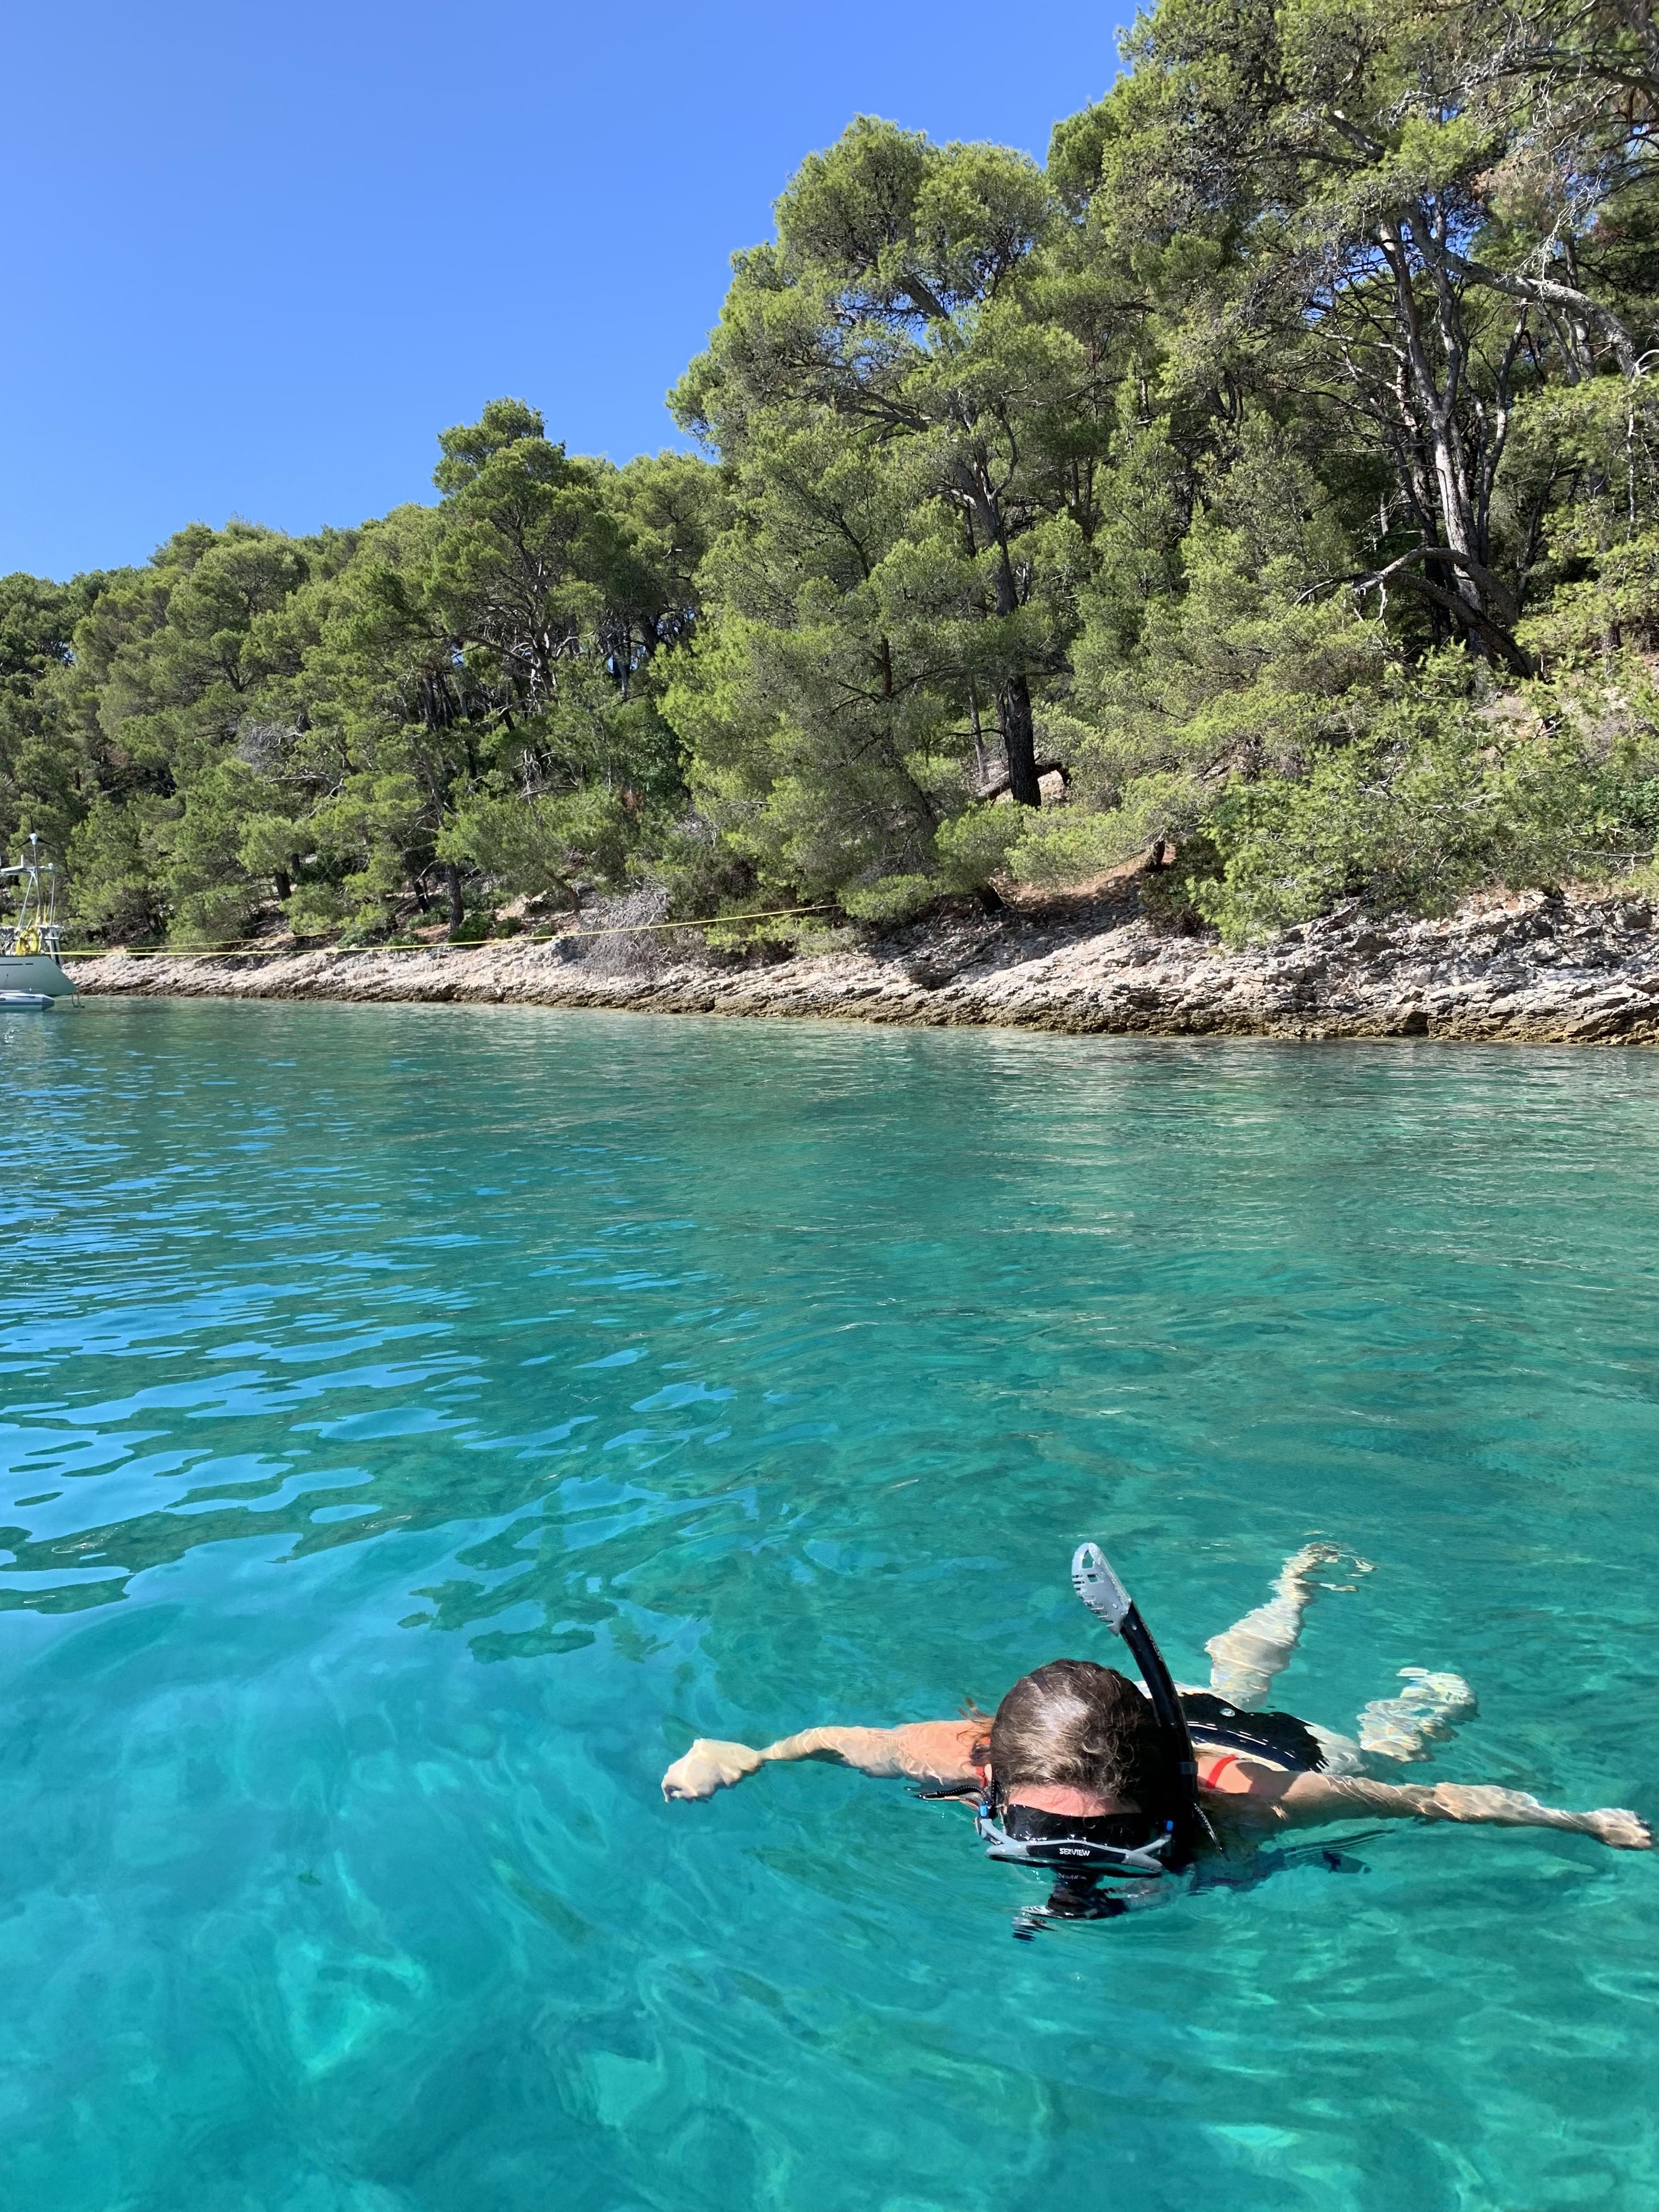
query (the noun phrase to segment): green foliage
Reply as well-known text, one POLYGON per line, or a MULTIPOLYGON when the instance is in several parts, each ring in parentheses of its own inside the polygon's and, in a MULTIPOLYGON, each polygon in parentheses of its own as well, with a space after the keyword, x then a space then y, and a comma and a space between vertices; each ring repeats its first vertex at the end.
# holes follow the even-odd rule
POLYGON ((68 860, 74 898, 73 921, 89 935, 119 942, 145 941, 155 934, 161 921, 156 902, 158 805, 152 797, 142 793, 121 805, 101 795, 94 798, 69 840, 68 860))
POLYGON ((530 799, 494 797, 484 792, 473 793, 465 800, 435 842, 439 859, 469 865, 504 897, 550 896, 570 900, 574 876, 584 870, 610 883, 622 879, 635 842, 635 822, 621 794, 598 783, 572 792, 530 799))
POLYGON ((966 892, 984 888, 1007 868, 1010 850, 1020 837, 1025 811, 1008 805, 974 805, 940 825, 935 842, 945 888, 966 892))
POLYGON ((1634 714, 1625 699, 1565 700, 1543 689, 1526 700, 1459 696, 1460 672, 1441 668, 1382 715, 1368 738, 1325 756, 1304 778, 1269 777, 1234 786, 1210 812, 1207 829, 1223 865, 1219 877, 1188 882, 1194 905, 1231 941, 1242 942, 1306 919, 1345 899, 1361 895, 1375 905, 1440 913, 1480 884, 1551 885, 1650 859, 1659 831, 1659 723, 1650 696, 1634 714))
POLYGON ((246 524, 181 532, 144 568, 59 587, 19 577, 0 583, 0 831, 38 826, 70 854, 73 921, 97 935, 164 933, 179 945, 216 944, 283 919, 297 933, 373 934, 436 909, 459 926, 468 908, 527 892, 568 896, 575 878, 618 879, 653 829, 684 804, 679 744, 659 710, 663 662, 682 653, 696 621, 690 578, 719 511, 708 465, 676 454, 617 469, 568 457, 522 403, 501 400, 441 439, 436 507, 404 507, 358 532, 296 540, 246 524))
POLYGON ((787 181, 772 238, 738 254, 718 325, 672 402, 708 454, 642 457, 621 468, 568 454, 525 401, 504 398, 441 436, 435 503, 301 540, 246 524, 182 530, 145 567, 58 584, 0 579, 0 838, 33 827, 69 854, 75 918, 88 931, 204 943, 282 923, 303 934, 480 928, 503 902, 653 878, 679 918, 827 902, 879 924, 1000 881, 1064 887, 1175 842, 1147 904, 1249 936, 1349 898, 1433 909, 1478 884, 1620 871, 1654 842, 1650 655, 1659 650, 1659 202, 1652 149, 1659 66, 1643 11, 1608 0, 1154 0, 1127 39, 1127 70, 1104 100, 1056 126, 1046 167, 995 145, 944 143, 865 116, 787 181))
POLYGON ((103 579, 84 576, 66 587, 21 574, 0 578, 0 852, 10 853, 21 836, 34 830, 61 854, 82 809, 76 805, 72 755, 60 742, 53 713, 53 682, 71 665, 75 628, 96 598, 103 579))
POLYGON ((1009 855, 1009 872, 1020 882, 1058 888, 1096 877, 1164 840, 1184 838, 1205 817, 1207 806, 1202 787, 1190 775, 1154 772, 1130 778, 1122 787, 1117 804, 1098 811, 1073 807, 1043 812, 1026 821, 1009 855))
POLYGON ((1626 646, 1659 649, 1659 529, 1651 529, 1597 554, 1588 560, 1589 574, 1558 587, 1547 607, 1522 626, 1521 637, 1552 669, 1562 672, 1609 663, 1626 646))
POLYGON ((698 805, 752 861, 763 883, 883 906, 899 895, 874 887, 937 867, 936 832, 974 801, 987 729, 1001 740, 1020 795, 1034 799, 1036 721, 1043 696, 1062 677, 1094 516, 1088 473, 1112 385, 1060 312, 1038 297, 1035 282, 1057 219, 1039 171, 1021 157, 985 146, 941 146, 867 118, 805 165, 779 204, 777 242, 741 257, 719 330, 676 395, 683 422, 719 447, 733 484, 733 513, 702 573, 708 629, 665 708, 690 751, 698 805))
POLYGON ((667 700, 700 810, 769 889, 840 897, 850 913, 890 918, 999 874, 1054 886, 1084 880, 1156 843, 1216 830, 1251 927, 1276 911, 1267 848, 1291 838, 1283 913, 1339 893, 1424 902, 1489 872, 1595 864, 1599 800, 1567 801, 1572 762, 1506 778, 1498 804, 1425 659, 1455 646, 1476 669, 1514 674, 1650 639, 1654 447, 1632 331, 1652 332, 1659 261, 1618 244, 1653 232, 1641 126, 1621 137, 1596 87, 1640 81, 1651 59, 1622 16, 1525 5, 1503 21, 1451 0, 1160 2, 1131 37, 1132 71, 1104 103, 1056 129, 1047 179, 989 148, 939 146, 867 118, 804 165, 779 204, 775 240, 740 257, 720 329, 677 395, 683 419, 720 454, 734 503, 702 572, 704 636, 667 700), (1473 824, 1448 842, 1404 826, 1468 776, 1473 824), (1036 752, 1066 767, 1065 803, 1031 807, 1036 752), (977 806, 996 747, 1021 807, 977 806), (1400 718, 1415 702, 1427 719, 1420 743, 1402 746, 1400 718), (1391 833, 1368 799, 1382 760, 1391 833), (1328 854, 1307 842, 1328 811, 1328 854))
POLYGON ((852 919, 880 926, 895 926, 913 919, 939 897, 941 887, 939 879, 929 873, 890 874, 842 894, 842 905, 852 919))

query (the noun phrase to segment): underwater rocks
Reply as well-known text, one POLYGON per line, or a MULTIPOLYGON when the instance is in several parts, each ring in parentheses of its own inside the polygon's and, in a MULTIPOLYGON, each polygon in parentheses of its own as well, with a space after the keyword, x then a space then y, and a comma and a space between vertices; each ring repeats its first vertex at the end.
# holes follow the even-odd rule
POLYGON ((840 1018, 901 1024, 1012 1026, 1075 1033, 1628 1043, 1659 1041, 1659 933, 1647 903, 1632 897, 1534 892, 1477 900, 1444 919, 1377 918, 1352 906, 1292 929, 1268 945, 1231 952, 1212 937, 1180 934, 1121 907, 1053 916, 1018 912, 916 925, 881 939, 738 967, 681 939, 653 939, 626 963, 572 934, 540 945, 517 939, 468 948, 146 957, 117 953, 74 963, 75 981, 87 994, 526 1004, 781 1018, 840 1018))

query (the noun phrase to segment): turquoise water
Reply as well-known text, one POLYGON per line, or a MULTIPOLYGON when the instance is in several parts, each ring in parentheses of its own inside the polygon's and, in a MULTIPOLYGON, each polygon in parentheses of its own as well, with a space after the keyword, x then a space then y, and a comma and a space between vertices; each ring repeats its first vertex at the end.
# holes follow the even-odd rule
POLYGON ((1653 1595, 1659 1563, 1659 1059, 1637 1053, 1158 1044, 477 1010, 104 1002, 4 1023, 6 1305, 0 1331, 0 2040, 3 2201, 69 2212, 531 2212, 531 2208, 950 2208, 1012 2191, 1051 2212, 1653 2206, 1659 2196, 1651 2051, 1659 1993, 1659 1863, 1569 1836, 1403 1827, 1364 1847, 1364 1875, 1301 1869, 1104 1927, 1012 1942, 1009 1914, 1040 1891, 978 1856, 963 1815, 827 1767, 777 1770, 708 1805, 664 1807, 658 1775, 696 1733, 763 1739, 816 1720, 935 1717, 1060 1652, 1106 1656, 1065 1581, 1079 1537, 1105 1539, 1183 1675, 1312 1528, 1358 1547, 1378 1571, 1316 1606, 1282 1701, 1338 1726, 1413 1662, 1464 1672, 1483 1709, 1427 1773, 1656 1811, 1653 1595))

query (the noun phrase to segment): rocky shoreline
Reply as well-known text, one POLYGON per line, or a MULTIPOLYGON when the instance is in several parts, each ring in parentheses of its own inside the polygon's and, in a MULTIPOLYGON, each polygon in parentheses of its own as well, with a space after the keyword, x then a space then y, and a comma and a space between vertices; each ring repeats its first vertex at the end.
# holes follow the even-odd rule
POLYGON ((1249 1036, 1308 1040, 1405 1037, 1536 1042, 1648 1043, 1659 1039, 1659 934, 1652 908, 1635 895, 1529 893, 1475 901, 1443 920, 1376 919, 1351 907, 1298 927, 1264 948, 1230 952, 1212 937, 1176 933, 1121 902, 931 921, 866 943, 721 960, 695 932, 637 936, 574 931, 545 943, 513 939, 466 949, 273 951, 270 955, 136 957, 118 952, 73 963, 75 981, 88 994, 247 997, 380 1002, 496 1003, 772 1018, 836 1018, 897 1024, 1004 1026, 1073 1033, 1178 1036, 1249 1036))

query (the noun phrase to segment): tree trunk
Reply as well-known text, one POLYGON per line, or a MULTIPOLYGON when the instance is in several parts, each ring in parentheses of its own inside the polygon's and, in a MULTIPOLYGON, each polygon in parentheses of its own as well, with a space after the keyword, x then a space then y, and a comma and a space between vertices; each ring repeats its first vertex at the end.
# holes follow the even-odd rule
POLYGON ((454 862, 446 862, 445 875, 448 904, 448 926, 452 934, 460 927, 465 917, 461 878, 459 868, 454 862))
POLYGON ((1468 376, 1470 345, 1433 220, 1419 208, 1410 222, 1411 235, 1434 291, 1441 368, 1438 374, 1429 356, 1429 339, 1415 295, 1405 224, 1392 219, 1379 225, 1378 236, 1394 281, 1395 325, 1411 393, 1411 412, 1428 447, 1441 544, 1462 558, 1451 568, 1443 604, 1460 622, 1468 649, 1491 659, 1485 595, 1474 570, 1485 574, 1485 546, 1480 542, 1473 477, 1457 418, 1458 399, 1468 376))
MULTIPOLYGON (((1009 678, 999 694, 999 708, 1012 798, 1016 804, 1040 807, 1041 799, 1036 761, 1034 719, 1028 678, 1023 672, 1009 678)), ((996 522, 995 540, 999 555, 995 575, 995 613, 1002 620, 1017 613, 1019 599, 1006 538, 993 499, 981 484, 982 522, 996 522)))
POLYGON ((1024 673, 1012 677, 1000 693, 1000 708, 1011 796, 1015 803, 1036 808, 1042 805, 1035 749, 1034 718, 1028 682, 1024 673))
POLYGON ((968 689, 970 728, 975 759, 975 793, 976 797, 984 797, 988 774, 975 685, 970 678, 968 689))

